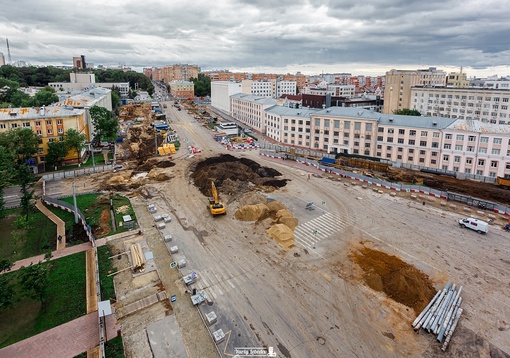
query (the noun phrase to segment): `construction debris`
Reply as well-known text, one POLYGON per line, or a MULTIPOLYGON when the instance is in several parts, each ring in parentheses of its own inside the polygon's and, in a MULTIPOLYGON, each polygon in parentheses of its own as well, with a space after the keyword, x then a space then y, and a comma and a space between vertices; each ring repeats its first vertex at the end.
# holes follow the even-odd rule
POLYGON ((418 331, 422 328, 428 332, 437 335, 437 340, 441 343, 444 338, 444 343, 441 349, 445 351, 463 311, 460 307, 462 300, 460 296, 462 289, 462 285, 456 292, 456 285, 449 280, 442 291, 441 289, 433 298, 412 324, 414 330, 418 331))

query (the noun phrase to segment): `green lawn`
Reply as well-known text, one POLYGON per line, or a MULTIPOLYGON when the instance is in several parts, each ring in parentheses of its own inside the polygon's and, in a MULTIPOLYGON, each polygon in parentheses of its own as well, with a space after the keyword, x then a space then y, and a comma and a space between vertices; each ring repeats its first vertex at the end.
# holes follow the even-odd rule
POLYGON ((23 296, 21 287, 17 279, 18 271, 5 274, 15 286, 15 304, 7 309, 0 310, 0 348, 4 347, 70 321, 86 314, 86 292, 85 252, 81 252, 45 263, 51 265, 47 295, 44 307, 38 302, 23 296))
POLYGON ((45 253, 56 249, 56 238, 57 232, 56 225, 42 213, 36 209, 29 214, 29 219, 30 223, 27 229, 19 229, 14 226, 16 218, 20 216, 21 210, 20 208, 5 210, 6 216, 0 219, 0 225, 3 229, 0 232, 0 259, 7 259, 13 262, 21 259, 30 257, 45 253))
POLYGON ((50 206, 47 206, 47 208, 65 222, 66 241, 66 245, 73 245, 80 244, 84 242, 84 236, 85 234, 82 227, 81 228, 81 223, 75 225, 74 218, 74 214, 58 208, 50 206))
POLYGON ((107 245, 98 247, 99 276, 101 285, 101 300, 111 300, 115 299, 115 293, 113 281, 114 276, 107 276, 115 271, 112 263, 112 259, 108 258, 112 256, 112 254, 110 246, 107 245))

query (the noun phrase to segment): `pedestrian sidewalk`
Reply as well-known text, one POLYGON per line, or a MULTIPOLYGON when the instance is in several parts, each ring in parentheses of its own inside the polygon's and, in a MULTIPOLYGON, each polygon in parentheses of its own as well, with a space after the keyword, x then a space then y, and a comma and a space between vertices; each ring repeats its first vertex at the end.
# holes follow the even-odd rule
POLYGON ((57 225, 57 237, 55 238, 57 241, 57 251, 64 249, 66 247, 65 224, 65 222, 52 212, 43 204, 41 200, 37 200, 36 207, 54 223, 57 225))
MULTIPOLYGON (((53 260, 66 256, 79 252, 85 251, 91 248, 92 246, 90 242, 88 242, 81 244, 67 247, 58 251, 53 251, 51 260, 53 260)), ((39 255, 28 258, 16 261, 12 267, 11 271, 15 271, 19 269, 23 266, 29 266, 31 263, 36 264, 40 261, 44 261, 44 255, 39 255)), ((106 239, 102 238, 95 241, 97 246, 102 246, 106 243, 106 239)))

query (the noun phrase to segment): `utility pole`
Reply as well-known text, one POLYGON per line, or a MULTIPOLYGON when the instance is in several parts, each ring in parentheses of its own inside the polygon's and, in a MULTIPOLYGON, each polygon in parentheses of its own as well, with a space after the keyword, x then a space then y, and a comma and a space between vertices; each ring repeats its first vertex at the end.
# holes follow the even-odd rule
POLYGON ((75 224, 78 224, 78 210, 76 197, 75 188, 75 184, 73 181, 72 190, 74 206, 74 210, 75 224))

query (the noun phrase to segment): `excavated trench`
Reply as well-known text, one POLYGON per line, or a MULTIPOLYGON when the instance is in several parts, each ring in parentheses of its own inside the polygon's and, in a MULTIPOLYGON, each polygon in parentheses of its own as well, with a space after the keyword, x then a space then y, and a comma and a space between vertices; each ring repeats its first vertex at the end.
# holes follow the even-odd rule
POLYGON ((205 196, 211 196, 211 181, 213 181, 220 192, 241 194, 249 191, 254 188, 269 191, 283 187, 287 184, 288 179, 278 179, 283 174, 272 168, 264 167, 252 160, 245 158, 238 158, 228 154, 208 158, 198 163, 192 170, 192 177, 195 185, 205 196))

